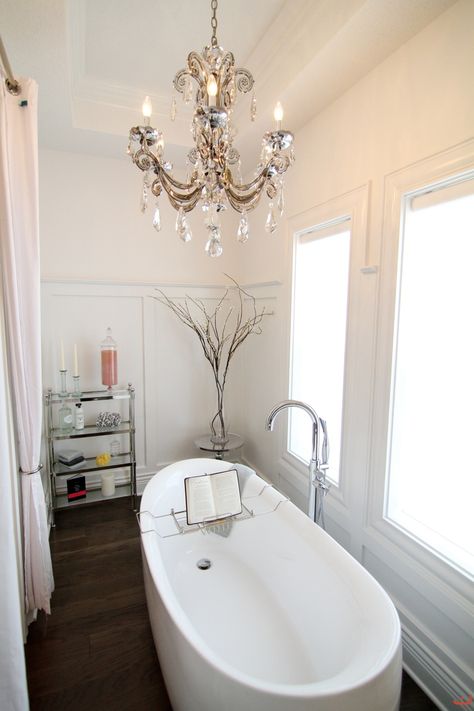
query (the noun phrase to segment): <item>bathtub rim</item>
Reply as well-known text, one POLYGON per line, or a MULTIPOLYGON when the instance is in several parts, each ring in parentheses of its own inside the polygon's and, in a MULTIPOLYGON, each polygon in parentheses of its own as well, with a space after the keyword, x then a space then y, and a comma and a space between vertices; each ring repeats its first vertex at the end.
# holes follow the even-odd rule
MULTIPOLYGON (((196 630, 177 600, 161 555, 158 538, 147 533, 140 533, 142 550, 154 586, 169 617, 178 628, 180 633, 200 656, 214 669, 228 678, 261 692, 287 697, 313 698, 334 696, 349 693, 368 685, 383 673, 396 659, 401 650, 401 630, 398 614, 391 598, 383 588, 367 570, 360 564, 361 574, 371 580, 371 584, 376 584, 390 612, 390 623, 393 629, 392 639, 383 656, 379 658, 372 671, 361 677, 355 683, 334 685, 333 680, 338 679, 338 674, 320 681, 300 684, 288 684, 266 681, 241 671, 218 656, 200 634, 196 630), (149 565, 151 559, 155 565, 149 565)), ((201 458, 179 460, 165 467, 154 475, 147 484, 142 496, 141 509, 148 489, 150 494, 152 483, 158 475, 173 467, 177 468, 185 462, 211 463, 215 467, 216 460, 201 458)), ((348 555, 350 554, 331 537, 331 543, 340 548, 348 555)), ((326 536, 330 535, 321 529, 320 533, 326 536)), ((305 515, 295 506, 296 510, 303 516, 305 515)), ((225 462, 231 467, 233 463, 225 462)), ((143 510, 151 510, 145 506, 143 510)), ((246 467, 257 475, 251 468, 246 467)))

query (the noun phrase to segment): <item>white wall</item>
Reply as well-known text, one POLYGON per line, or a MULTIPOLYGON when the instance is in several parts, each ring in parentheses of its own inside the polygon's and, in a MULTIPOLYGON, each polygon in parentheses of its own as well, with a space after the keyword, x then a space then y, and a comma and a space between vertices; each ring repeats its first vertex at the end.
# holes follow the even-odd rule
MULTIPOLYGON (((277 424, 273 436, 259 434, 258 423, 263 422, 270 405, 288 396, 288 357, 292 239, 292 225, 311 219, 309 212, 361 186, 367 188, 368 230, 363 236, 367 265, 380 266, 382 245, 385 180, 391 173, 471 139, 474 125, 474 94, 471 71, 474 64, 474 2, 461 0, 392 55, 297 133, 295 138, 296 160, 286 179, 286 220, 281 227, 286 236, 269 249, 263 242, 248 242, 243 277, 248 283, 276 282, 273 292, 277 320, 264 345, 268 357, 257 359, 249 349, 242 364, 244 403, 243 423, 249 463, 267 474, 304 509, 306 505, 306 476, 285 454, 285 429, 283 417, 277 424)), ((376 482, 384 479, 384 469, 374 469, 371 453, 378 443, 371 440, 375 365, 377 338, 378 302, 385 283, 381 274, 355 272, 352 276, 355 285, 356 315, 350 327, 353 331, 351 376, 346 383, 346 404, 351 416, 346 419, 343 470, 344 490, 331 492, 327 506, 329 531, 382 582, 397 604, 404 627, 405 664, 442 708, 451 708, 452 700, 467 691, 472 673, 468 653, 472 621, 467 582, 448 572, 438 576, 431 566, 424 566, 379 534, 371 523, 369 495, 376 482)))
POLYGON ((126 157, 114 159, 42 149, 39 156, 40 186, 41 277, 50 280, 109 281, 113 282, 203 284, 227 283, 223 273, 235 274, 235 253, 241 245, 237 244, 235 234, 235 221, 225 213, 223 234, 224 254, 219 258, 209 258, 204 249, 208 234, 203 225, 204 217, 200 209, 190 214, 189 219, 193 233, 193 240, 185 245, 179 239, 175 231, 176 212, 171 208, 165 196, 160 197, 162 229, 158 234, 152 226, 152 201, 145 215, 140 210, 142 172, 126 157))
MULTIPOLYGON (((264 325, 263 335, 250 339, 237 356, 229 397, 233 428, 246 437, 245 457, 305 508, 305 473, 283 460, 283 426, 279 422, 275 433, 264 433, 263 424, 271 406, 288 395, 287 359, 291 242, 290 223, 311 209, 363 185, 368 194, 368 228, 366 236, 366 264, 379 265, 382 242, 384 181, 388 174, 468 139, 474 124, 474 100, 472 87, 474 2, 461 0, 321 113, 296 135, 296 162, 286 178, 286 218, 278 234, 269 237, 263 230, 266 209, 263 204, 251 217, 251 236, 245 248, 234 241, 235 220, 224 237, 224 257, 213 261, 204 254, 205 239, 198 214, 191 219, 196 239, 184 247, 174 233, 175 212, 163 206, 163 231, 157 235, 151 226, 151 214, 139 214, 140 176, 131 162, 45 150, 40 152, 40 203, 43 291, 45 386, 53 385, 57 376, 57 342, 62 336, 70 353, 73 342, 78 342, 90 386, 98 383, 98 344, 107 325, 113 325, 121 351, 121 380, 133 380, 138 389, 139 441, 139 462, 143 475, 167 461, 194 454, 192 438, 206 427, 213 394, 209 396, 210 376, 191 334, 149 299, 152 284, 167 285, 175 296, 190 292, 211 297, 217 292, 202 287, 225 283, 224 271, 252 286, 254 294, 275 313, 264 325)), ((467 661, 461 629, 466 622, 467 601, 385 541, 378 541, 368 525, 365 494, 369 487, 371 407, 374 385, 377 307, 380 287, 377 274, 358 275, 355 283, 358 302, 353 374, 348 390, 352 399, 346 463, 347 497, 332 496, 328 503, 329 530, 380 579, 397 602, 404 625, 406 663, 442 707, 449 708, 456 693, 465 691, 467 661)))

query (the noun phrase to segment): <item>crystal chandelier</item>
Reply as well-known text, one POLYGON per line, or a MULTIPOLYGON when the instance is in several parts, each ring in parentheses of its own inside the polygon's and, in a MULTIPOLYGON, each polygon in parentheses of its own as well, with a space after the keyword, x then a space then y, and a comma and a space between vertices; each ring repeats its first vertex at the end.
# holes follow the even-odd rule
MULTIPOLYGON (((280 101, 275 108, 276 129, 264 133, 259 164, 252 179, 244 184, 241 177, 240 154, 233 145, 236 131, 231 120, 237 93, 246 93, 252 90, 255 81, 248 70, 235 67, 234 55, 220 47, 217 40, 217 0, 211 0, 211 42, 200 54, 194 51, 189 54, 186 68, 179 71, 174 78, 174 86, 188 104, 194 97, 195 103, 191 129, 195 146, 190 151, 187 158, 188 174, 185 183, 172 176, 172 165, 164 159, 164 141, 162 132, 150 125, 151 103, 147 96, 143 105, 144 124, 130 129, 128 151, 133 161, 144 173, 141 209, 146 212, 150 194, 156 198, 153 217, 153 227, 159 232, 161 224, 158 198, 164 189, 172 206, 177 210, 176 231, 183 242, 188 242, 192 236, 187 214, 200 204, 205 214, 205 224, 209 234, 205 249, 209 256, 221 256, 222 250, 220 215, 230 204, 240 215, 237 237, 240 242, 246 242, 249 234, 248 213, 255 208, 264 191, 269 199, 269 210, 264 229, 271 234, 277 229, 276 212, 283 213, 283 175, 294 159, 292 133, 281 128, 283 113, 280 101)), ((254 93, 250 103, 250 117, 253 122, 256 116, 256 101, 254 93)), ((171 120, 176 117, 176 102, 173 97, 171 108, 171 120)))

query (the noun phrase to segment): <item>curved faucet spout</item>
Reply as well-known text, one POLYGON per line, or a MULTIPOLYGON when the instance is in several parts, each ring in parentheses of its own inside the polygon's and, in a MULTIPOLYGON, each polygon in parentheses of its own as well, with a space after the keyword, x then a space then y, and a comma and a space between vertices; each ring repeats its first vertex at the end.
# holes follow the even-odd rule
POLYGON ((296 407, 300 408, 307 412, 311 419, 313 424, 312 451, 311 462, 314 462, 319 467, 319 433, 321 426, 321 422, 319 417, 315 410, 308 404, 297 400, 285 400, 275 406, 269 414, 266 421, 265 430, 272 431, 275 418, 282 411, 287 408, 296 407))
POLYGON ((322 500, 330 486, 326 484, 325 473, 328 467, 328 459, 329 449, 327 433, 326 421, 321 419, 313 408, 306 403, 296 400, 285 400, 276 405, 268 415, 265 426, 266 430, 272 431, 275 419, 278 414, 285 409, 295 407, 303 409, 310 417, 312 421, 312 450, 311 459, 309 465, 309 503, 308 514, 311 519, 317 523, 320 521, 324 529, 324 518, 322 506, 322 500), (322 455, 320 458, 319 449, 319 436, 321 431, 323 435, 322 455), (318 495, 318 491, 320 501, 316 502, 318 495))

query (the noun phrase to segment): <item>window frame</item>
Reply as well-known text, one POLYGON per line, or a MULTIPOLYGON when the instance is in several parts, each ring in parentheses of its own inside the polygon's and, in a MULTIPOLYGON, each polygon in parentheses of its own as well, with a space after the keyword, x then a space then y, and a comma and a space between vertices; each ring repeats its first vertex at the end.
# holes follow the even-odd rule
POLYGON ((425 191, 427 187, 433 187, 454 182, 474 169, 474 139, 386 176, 382 240, 380 285, 377 312, 377 349, 375 365, 374 399, 371 453, 369 467, 368 532, 375 538, 394 544, 416 562, 464 595, 471 584, 469 576, 449 562, 425 543, 417 539, 394 521, 386 517, 386 500, 388 488, 393 381, 395 372, 397 313, 401 241, 404 223, 406 201, 425 191))
MULTIPOLYGON (((291 217, 288 222, 289 237, 291 249, 287 282, 287 317, 286 321, 289 325, 286 340, 286 351, 285 365, 287 377, 287 396, 290 398, 292 370, 291 355, 293 347, 294 324, 293 320, 296 252, 298 238, 313 231, 345 221, 350 227, 349 281, 348 289, 342 416, 340 463, 340 475, 338 484, 332 484, 327 501, 335 517, 347 515, 349 497, 353 482, 347 473, 350 457, 350 450, 354 446, 351 423, 356 414, 354 406, 354 386, 355 372, 358 366, 356 358, 358 334, 357 329, 357 314, 360 306, 358 281, 361 274, 375 274, 378 268, 367 265, 367 230, 369 185, 367 184, 291 217)), ((282 476, 304 496, 307 497, 308 485, 308 466, 288 449, 289 433, 289 418, 286 418, 281 430, 280 451, 280 465, 282 476)), ((331 438, 330 423, 328 423, 329 439, 331 438)))

